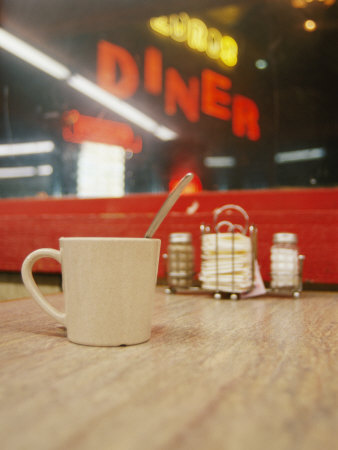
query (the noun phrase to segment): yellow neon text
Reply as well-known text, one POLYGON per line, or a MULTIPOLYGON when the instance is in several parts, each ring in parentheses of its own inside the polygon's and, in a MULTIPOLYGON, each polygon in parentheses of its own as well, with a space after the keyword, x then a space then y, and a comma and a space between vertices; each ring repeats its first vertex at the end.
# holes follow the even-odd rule
POLYGON ((238 50, 238 46, 235 40, 231 37, 227 35, 223 35, 217 28, 208 28, 206 24, 201 20, 197 18, 190 18, 187 13, 183 12, 178 14, 173 14, 169 16, 163 16, 151 18, 149 22, 151 29, 162 35, 170 38, 178 42, 185 42, 190 48, 201 52, 205 52, 210 59, 220 60, 227 66, 232 67, 237 64, 238 50))

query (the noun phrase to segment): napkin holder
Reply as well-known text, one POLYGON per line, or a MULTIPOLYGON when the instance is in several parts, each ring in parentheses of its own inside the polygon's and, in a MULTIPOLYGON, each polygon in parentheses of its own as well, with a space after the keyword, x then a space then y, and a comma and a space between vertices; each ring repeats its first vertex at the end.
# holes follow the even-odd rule
POLYGON ((255 226, 249 224, 249 216, 243 208, 237 205, 227 204, 215 210, 213 214, 213 226, 202 224, 200 228, 201 234, 201 270, 199 276, 202 289, 212 292, 215 299, 220 299, 227 295, 230 299, 237 300, 242 294, 247 294, 254 288, 255 282, 255 264, 257 253, 257 230, 255 226), (235 223, 229 220, 233 214, 239 215, 244 219, 244 225, 235 223), (228 220, 220 220, 221 214, 226 215, 228 220), (226 227, 226 231, 220 231, 226 227))

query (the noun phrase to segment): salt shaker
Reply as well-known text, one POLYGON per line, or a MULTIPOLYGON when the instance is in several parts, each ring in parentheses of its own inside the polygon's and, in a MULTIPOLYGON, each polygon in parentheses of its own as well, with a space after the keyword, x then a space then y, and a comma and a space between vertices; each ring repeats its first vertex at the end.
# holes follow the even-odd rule
POLYGON ((292 233, 286 233, 282 232, 273 234, 273 244, 271 248, 271 282, 270 286, 273 292, 281 292, 290 291, 295 297, 299 297, 299 292, 301 291, 302 265, 304 257, 299 255, 298 246, 298 239, 296 234, 292 233))
POLYGON ((171 233, 169 236, 169 243, 167 251, 167 262, 168 284, 170 292, 174 292, 178 289, 187 289, 192 286, 194 273, 194 249, 192 243, 192 237, 191 233, 181 232, 179 233, 171 233))

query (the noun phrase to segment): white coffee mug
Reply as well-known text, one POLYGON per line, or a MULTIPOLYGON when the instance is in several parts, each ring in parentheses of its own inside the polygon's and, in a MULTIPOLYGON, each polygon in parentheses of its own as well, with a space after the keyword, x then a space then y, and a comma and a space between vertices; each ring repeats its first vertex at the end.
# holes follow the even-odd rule
POLYGON ((130 345, 145 342, 150 338, 152 309, 156 283, 160 248, 160 239, 132 238, 70 237, 60 239, 60 250, 50 249, 41 249, 34 251, 27 256, 22 265, 22 279, 30 294, 45 311, 67 328, 67 336, 70 341, 80 344, 96 346, 109 346, 130 345), (60 312, 47 301, 34 281, 32 271, 34 263, 41 258, 53 258, 61 264, 62 274, 62 283, 65 300, 65 312, 60 312))

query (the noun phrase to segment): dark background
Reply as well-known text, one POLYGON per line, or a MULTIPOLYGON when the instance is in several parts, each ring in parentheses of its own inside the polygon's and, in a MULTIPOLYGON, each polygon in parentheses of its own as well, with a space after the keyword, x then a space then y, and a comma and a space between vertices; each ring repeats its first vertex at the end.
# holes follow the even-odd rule
MULTIPOLYGON (((185 80, 192 76, 200 77, 201 70, 208 68, 229 77, 232 82, 232 92, 247 96, 256 102, 260 111, 261 138, 256 142, 233 136, 230 122, 202 115, 198 123, 189 123, 181 111, 171 117, 165 115, 163 96, 155 97, 141 89, 128 101, 178 133, 176 141, 162 142, 131 123, 134 133, 143 137, 143 150, 126 161, 126 193, 167 191, 171 178, 182 169, 192 170, 199 176, 204 190, 253 189, 292 186, 334 186, 338 181, 336 82, 338 78, 337 30, 337 3, 328 7, 321 2, 313 2, 303 9, 294 9, 290 0, 204 1, 200 0, 174 1, 96 0, 8 0, 2 2, 0 19, 2 27, 95 82, 97 41, 103 39, 126 48, 142 68, 145 47, 152 45, 161 50, 165 67, 174 66, 185 80), (228 68, 200 53, 193 52, 183 44, 157 35, 146 25, 151 17, 182 12, 203 20, 207 25, 233 37, 239 45, 239 62, 234 68, 228 68), (324 157, 316 160, 279 164, 275 161, 276 153, 311 148, 324 148, 324 157), (206 156, 232 156, 237 164, 230 168, 209 168, 204 162, 206 156), (317 29, 313 32, 304 31, 303 24, 308 17, 316 21, 317 29), (267 67, 263 70, 256 69, 255 62, 259 59, 267 60, 267 67)), ((64 142, 61 135, 62 113, 73 108, 87 115, 121 121, 114 113, 80 95, 59 81, 0 49, 0 97, 1 101, 0 144, 50 139, 56 143, 56 151, 48 155, 0 158, 0 167, 51 163, 54 168, 53 176, 24 179, 0 180, 0 197, 32 196, 42 192, 51 195, 76 195, 76 174, 78 145, 64 142)))

